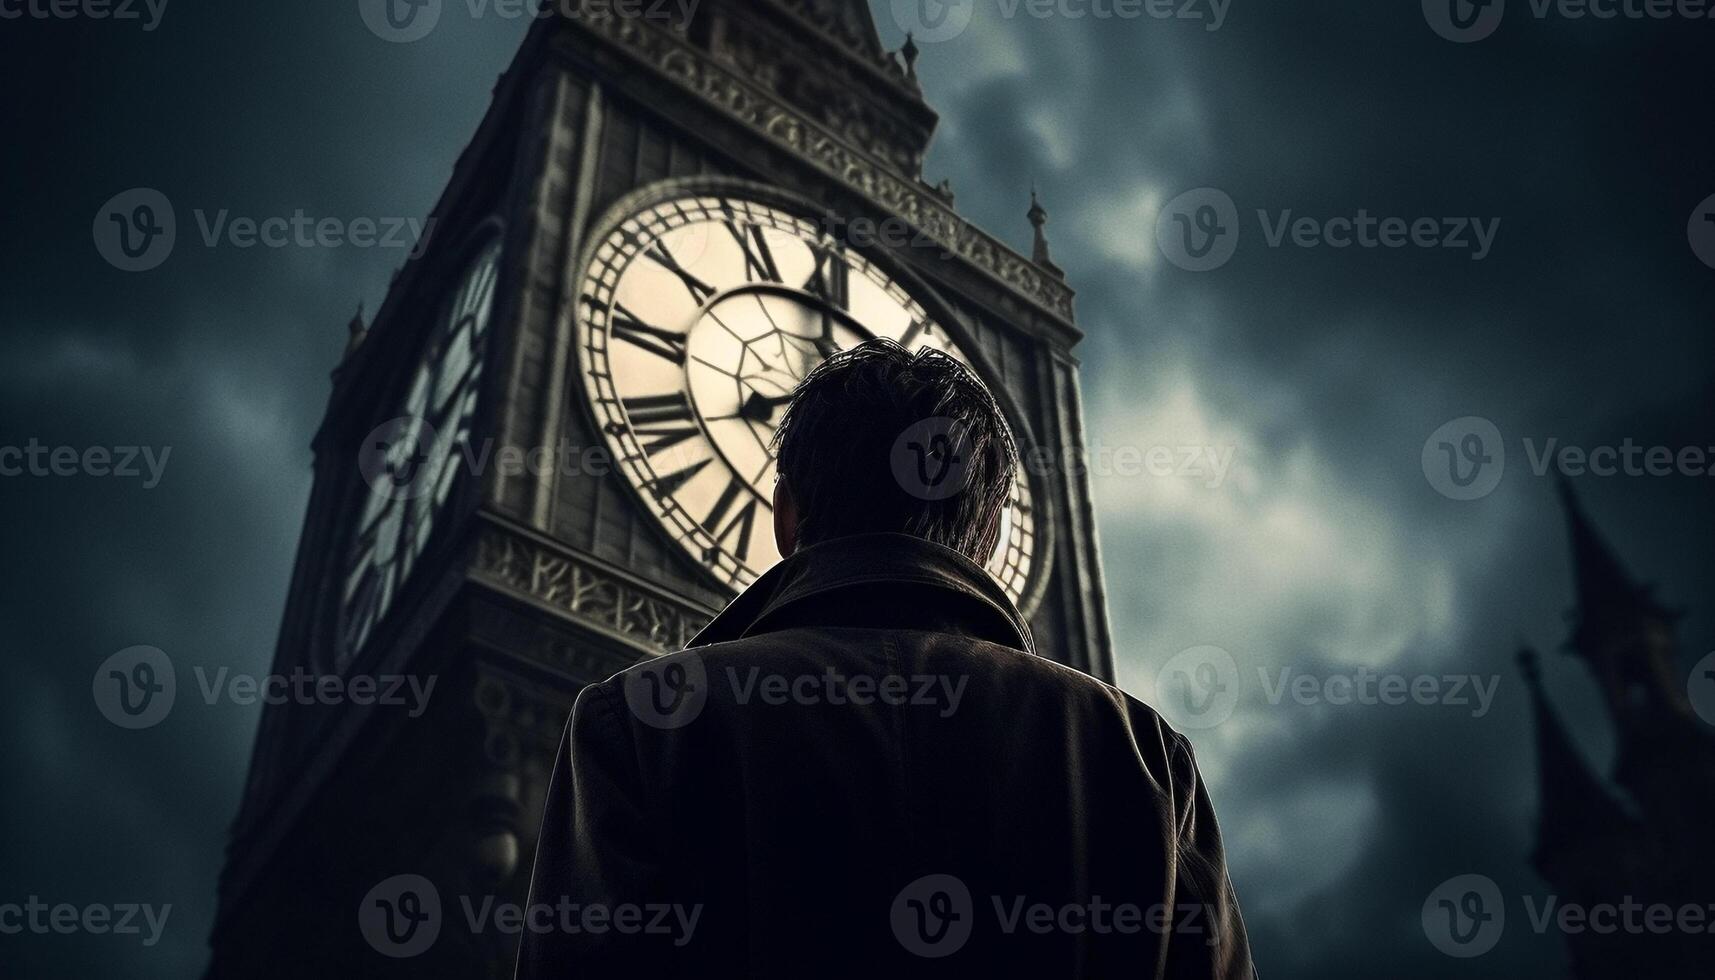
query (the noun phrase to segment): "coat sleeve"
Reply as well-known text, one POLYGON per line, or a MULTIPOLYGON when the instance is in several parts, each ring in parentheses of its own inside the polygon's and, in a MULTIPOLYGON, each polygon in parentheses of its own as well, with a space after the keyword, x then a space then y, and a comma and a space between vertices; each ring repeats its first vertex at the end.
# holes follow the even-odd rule
POLYGON ((1256 973, 1239 904, 1228 873, 1223 844, 1210 798, 1197 768, 1190 744, 1184 737, 1170 731, 1173 792, 1177 807, 1174 927, 1168 941, 1165 977, 1187 980, 1254 980, 1256 973))
POLYGON ((517 980, 599 980, 607 977, 666 976, 674 938, 648 926, 656 909, 672 902, 659 851, 660 836, 653 833, 632 735, 622 702, 610 683, 587 686, 577 700, 559 748, 545 806, 516 969, 517 980), (634 919, 630 908, 642 909, 634 919))

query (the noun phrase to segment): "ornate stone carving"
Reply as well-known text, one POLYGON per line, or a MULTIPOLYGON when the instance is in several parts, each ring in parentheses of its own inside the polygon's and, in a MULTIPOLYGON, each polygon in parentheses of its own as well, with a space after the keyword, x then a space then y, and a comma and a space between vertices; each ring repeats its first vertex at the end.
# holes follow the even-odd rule
POLYGON ((965 221, 919 180, 903 176, 882 162, 887 156, 868 146, 854 145, 838 132, 809 118, 754 83, 709 58, 674 33, 631 19, 592 10, 576 22, 790 151, 914 225, 951 252, 988 273, 1026 299, 1069 324, 1073 320, 1072 290, 996 239, 965 221))
POLYGON ((493 526, 482 529, 473 573, 493 584, 556 606, 577 618, 622 635, 654 653, 682 649, 710 617, 703 612, 662 592, 651 591, 607 572, 580 556, 493 526))
POLYGON ((839 73, 834 67, 805 65, 787 56, 783 44, 752 31, 733 31, 723 35, 713 49, 714 56, 778 99, 807 113, 818 122, 907 175, 915 176, 921 172, 922 152, 930 135, 927 127, 918 130, 903 123, 901 115, 858 94, 864 90, 863 80, 839 73))
POLYGON ((885 56, 866 14, 858 9, 857 4, 865 0, 781 0, 782 5, 799 17, 852 51, 878 64, 883 63, 885 56))

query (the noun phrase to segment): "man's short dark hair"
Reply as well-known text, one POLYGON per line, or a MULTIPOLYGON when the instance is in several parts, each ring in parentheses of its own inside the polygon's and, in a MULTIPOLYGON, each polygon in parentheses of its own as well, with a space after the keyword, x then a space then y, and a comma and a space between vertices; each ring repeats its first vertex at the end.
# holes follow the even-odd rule
POLYGON ((805 545, 859 533, 903 532, 946 545, 984 565, 994 550, 1019 461, 1012 433, 992 394, 971 370, 947 354, 925 348, 914 355, 892 341, 876 339, 835 354, 810 373, 798 387, 775 435, 779 472, 799 512, 798 538, 805 545))

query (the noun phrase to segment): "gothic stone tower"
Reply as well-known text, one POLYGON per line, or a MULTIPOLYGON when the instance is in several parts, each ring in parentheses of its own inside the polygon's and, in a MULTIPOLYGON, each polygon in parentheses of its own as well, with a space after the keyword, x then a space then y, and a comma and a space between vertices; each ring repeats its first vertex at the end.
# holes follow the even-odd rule
MULTIPOLYGON (((210 977, 508 976, 517 939, 482 911, 522 900, 554 746, 579 686, 682 643, 773 559, 767 489, 774 475, 764 445, 782 396, 810 362, 870 334, 939 347, 972 364, 998 394, 1024 447, 1057 459, 1083 442, 1071 292, 1049 258, 1036 206, 1034 255, 1027 259, 958 216, 950 190, 925 183, 919 168, 936 121, 914 79, 915 48, 885 52, 862 0, 702 0, 687 22, 624 15, 611 3, 564 10, 535 23, 434 211, 438 239, 400 271, 367 330, 357 321, 314 446, 315 479, 276 656, 276 672, 436 679, 427 711, 354 703, 271 706, 263 720, 223 876, 210 977), (389 934, 360 926, 359 910, 387 910, 389 934)), ((1027 612, 1043 654, 1102 677, 1112 674, 1105 602, 1086 480, 1077 470, 1039 468, 1021 478, 992 570, 1027 612)))
MULTIPOLYGON (((1706 910, 1715 899, 1715 846, 1708 831, 1715 818, 1715 740, 1688 703, 1685 679, 1676 665, 1675 613, 1659 605, 1647 587, 1637 586, 1591 523, 1566 483, 1560 486, 1568 518, 1577 596, 1567 651, 1584 663, 1598 683, 1618 743, 1612 788, 1589 769, 1542 690, 1535 655, 1527 650, 1520 657, 1535 709, 1539 778, 1539 818, 1533 864, 1561 902, 1589 907, 1633 902, 1677 908, 1689 905, 1706 910)), ((1566 935, 1575 978, 1627 976, 1680 977, 1704 975, 1715 948, 1715 937, 1674 928, 1665 932, 1585 929, 1566 935)))

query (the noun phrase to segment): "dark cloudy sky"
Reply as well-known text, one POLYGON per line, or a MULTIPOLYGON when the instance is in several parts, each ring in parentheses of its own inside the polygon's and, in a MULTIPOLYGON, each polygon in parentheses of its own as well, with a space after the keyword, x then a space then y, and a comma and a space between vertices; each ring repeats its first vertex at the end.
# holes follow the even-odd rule
MULTIPOLYGON (((1710 384, 1715 277, 1687 243, 1687 221, 1715 187, 1707 60, 1712 24, 1537 18, 1517 0, 1492 38, 1458 45, 1435 35, 1416 2, 1232 2, 1218 31, 1199 20, 1011 15, 1010 1, 976 0, 967 28, 922 48, 922 84, 942 118, 928 176, 952 179, 963 213, 1022 248, 1030 182, 1050 209, 1054 253, 1078 291, 1092 444, 1207 448, 1232 454, 1225 477, 1103 475, 1095 486, 1122 687, 1154 700, 1157 672, 1183 649, 1219 646, 1239 668, 1238 706, 1225 723, 1191 731, 1221 814, 1264 976, 1553 976, 1559 941, 1530 931, 1519 898, 1548 894, 1526 865, 1534 803, 1527 706, 1510 657, 1521 638, 1549 648, 1563 640, 1570 571, 1550 479, 1532 474, 1525 444, 1715 446, 1710 384), (1270 248, 1256 214, 1471 219, 1500 223, 1489 255, 1456 249, 1270 248), (1492 707, 1270 704, 1257 670, 1333 677, 1359 670, 1500 678, 1492 707), (1419 909, 1437 884, 1464 872, 1490 876, 1509 898, 1509 927, 1496 950, 1472 961, 1446 958, 1426 940, 1419 909), (1188 273, 1163 258, 1154 227, 1169 199, 1207 185, 1232 197, 1240 220, 1238 252, 1221 269, 1188 273), (1440 495, 1419 465, 1430 432, 1465 415, 1493 421, 1509 454, 1499 488, 1473 502, 1440 495)), ((7 682, 0 685, 0 901, 172 904, 163 938, 0 936, 7 976, 187 977, 201 968, 224 843, 258 716, 256 708, 202 704, 184 674, 194 665, 266 672, 309 485, 308 448, 353 308, 378 303, 400 250, 203 247, 191 214, 422 217, 435 200, 526 24, 454 6, 425 40, 387 45, 364 28, 353 0, 318 5, 172 0, 159 23, 0 19, 5 209, 0 244, 0 445, 172 447, 158 487, 120 478, 0 477, 7 531, 0 608, 7 682), (106 656, 137 643, 163 648, 181 668, 181 703, 167 723, 137 733, 110 726, 91 704, 91 675, 106 656), (134 186, 161 190, 178 211, 180 246, 160 269, 127 275, 103 261, 91 240, 94 215, 111 196, 134 186)), ((1685 667, 1714 647, 1711 477, 1583 477, 1578 488, 1633 568, 1684 606, 1685 667)), ((1601 767, 1611 749, 1590 684, 1572 659, 1550 656, 1547 682, 1601 767)), ((885 41, 903 40, 892 2, 874 0, 885 41)))

